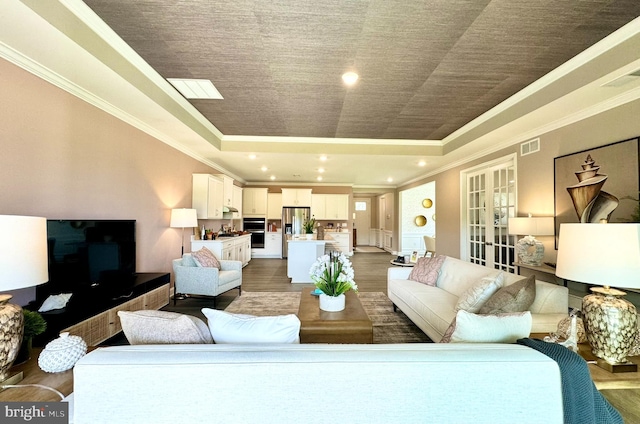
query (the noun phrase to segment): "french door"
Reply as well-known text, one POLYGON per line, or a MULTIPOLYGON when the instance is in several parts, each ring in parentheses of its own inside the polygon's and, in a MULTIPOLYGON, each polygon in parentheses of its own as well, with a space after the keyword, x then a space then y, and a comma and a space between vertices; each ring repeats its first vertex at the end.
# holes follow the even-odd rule
POLYGON ((508 218, 515 216, 516 200, 516 181, 515 158, 509 157, 462 172, 463 190, 465 210, 463 216, 465 222, 461 253, 461 257, 465 258, 471 262, 485 266, 510 272, 515 272, 514 261, 516 237, 508 235, 508 218))

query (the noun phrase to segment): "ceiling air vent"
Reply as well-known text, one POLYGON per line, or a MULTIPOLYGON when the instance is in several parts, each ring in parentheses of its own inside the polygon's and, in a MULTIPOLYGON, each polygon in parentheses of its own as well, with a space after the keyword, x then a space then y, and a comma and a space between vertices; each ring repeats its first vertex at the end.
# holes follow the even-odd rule
POLYGON ((540 139, 536 138, 523 143, 520 146, 520 152, 521 156, 523 156, 537 152, 540 150, 540 139))

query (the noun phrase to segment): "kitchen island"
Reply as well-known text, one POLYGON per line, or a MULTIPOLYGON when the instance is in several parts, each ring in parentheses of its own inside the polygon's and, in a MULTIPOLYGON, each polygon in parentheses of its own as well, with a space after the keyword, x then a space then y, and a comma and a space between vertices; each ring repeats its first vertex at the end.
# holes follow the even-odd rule
POLYGON ((288 251, 287 276, 291 279, 291 283, 313 283, 310 277, 310 269, 313 264, 320 256, 324 255, 326 240, 308 240, 304 238, 295 238, 287 240, 288 246, 288 251))

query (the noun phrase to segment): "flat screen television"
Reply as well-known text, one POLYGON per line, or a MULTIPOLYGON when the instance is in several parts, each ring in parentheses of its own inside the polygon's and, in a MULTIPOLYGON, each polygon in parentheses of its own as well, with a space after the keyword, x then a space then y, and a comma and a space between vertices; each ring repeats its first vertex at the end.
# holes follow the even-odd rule
POLYGON ((75 292, 90 287, 100 287, 105 290, 115 292, 131 286, 135 278, 136 262, 135 220, 47 220, 48 253, 49 261, 49 283, 44 285, 41 291, 43 296, 65 292, 75 292))

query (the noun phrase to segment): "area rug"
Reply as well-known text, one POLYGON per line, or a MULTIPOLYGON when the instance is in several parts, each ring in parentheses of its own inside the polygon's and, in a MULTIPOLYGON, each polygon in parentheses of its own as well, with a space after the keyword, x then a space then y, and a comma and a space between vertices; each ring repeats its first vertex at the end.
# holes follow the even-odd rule
MULTIPOLYGON (((373 323, 373 342, 378 344, 391 343, 421 343, 432 341, 400 311, 394 313, 392 303, 383 292, 359 292, 359 297, 364 309, 373 323)), ((224 311, 234 313, 241 313, 262 316, 286 314, 297 314, 301 292, 243 292, 241 296, 236 298, 224 311)))

